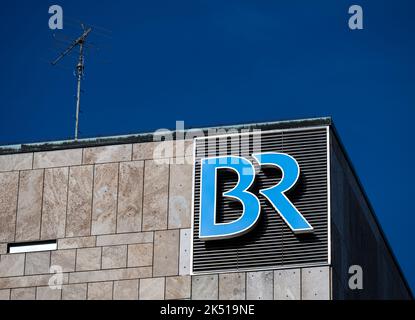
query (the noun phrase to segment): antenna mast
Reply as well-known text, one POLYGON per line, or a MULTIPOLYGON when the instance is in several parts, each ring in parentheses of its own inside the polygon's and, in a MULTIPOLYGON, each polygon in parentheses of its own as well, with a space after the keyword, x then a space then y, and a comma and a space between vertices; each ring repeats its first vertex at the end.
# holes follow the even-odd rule
POLYGON ((84 24, 80 24, 83 30, 83 34, 80 37, 73 41, 71 45, 64 51, 50 64, 55 65, 68 54, 77 46, 79 46, 79 55, 78 62, 76 68, 77 85, 76 108, 76 114, 75 133, 74 138, 75 142, 78 138, 79 118, 80 105, 81 91, 81 84, 84 73, 84 47, 86 39, 92 30, 92 28, 85 29, 84 24))

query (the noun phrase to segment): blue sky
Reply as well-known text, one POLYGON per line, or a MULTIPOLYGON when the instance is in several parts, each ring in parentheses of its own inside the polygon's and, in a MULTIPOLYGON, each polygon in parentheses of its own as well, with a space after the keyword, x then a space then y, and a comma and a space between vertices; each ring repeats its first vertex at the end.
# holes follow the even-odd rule
POLYGON ((388 1, 299 0, 285 1, 218 1, 214 0, 162 1, 79 1, 2 1, 0 26, 2 71, 0 75, 0 145, 73 138, 75 80, 71 70, 75 57, 71 56, 56 68, 48 64, 65 44, 54 41, 48 26, 48 7, 59 3, 64 9, 64 31, 56 33, 61 39, 79 34, 76 19, 111 30, 111 37, 101 34, 92 34, 91 41, 98 47, 87 50, 84 90, 80 123, 81 138, 152 131, 159 128, 174 128, 176 120, 184 120, 187 127, 192 127, 325 116, 331 116, 389 240, 411 286, 415 290, 415 260, 412 237, 415 220, 412 198, 414 175, 411 165, 414 157, 413 120, 415 113, 415 18, 415 2, 410 0, 388 1), (364 30, 351 31, 348 27, 348 7, 353 4, 362 5, 364 12, 364 30))

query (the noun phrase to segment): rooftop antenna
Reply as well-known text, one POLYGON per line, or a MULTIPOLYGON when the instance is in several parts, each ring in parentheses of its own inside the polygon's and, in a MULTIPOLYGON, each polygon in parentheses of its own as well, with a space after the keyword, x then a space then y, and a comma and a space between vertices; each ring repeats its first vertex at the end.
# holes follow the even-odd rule
POLYGON ((76 68, 77 85, 76 108, 76 114, 75 133, 74 138, 75 142, 78 138, 79 116, 80 107, 81 89, 81 84, 84 73, 84 47, 87 37, 91 33, 92 29, 91 27, 85 28, 84 24, 80 23, 83 31, 82 35, 72 42, 55 60, 50 63, 53 65, 55 65, 68 54, 79 45, 79 55, 78 62, 76 68))

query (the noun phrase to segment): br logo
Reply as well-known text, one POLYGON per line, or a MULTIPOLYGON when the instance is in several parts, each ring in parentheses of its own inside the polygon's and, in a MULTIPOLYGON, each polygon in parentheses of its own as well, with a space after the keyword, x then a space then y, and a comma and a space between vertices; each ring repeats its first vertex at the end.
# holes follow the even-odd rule
MULTIPOLYGON (((233 156, 222 156, 218 157, 205 158, 201 160, 201 176, 199 238, 205 240, 225 239, 239 236, 249 231, 254 227, 260 216, 260 202, 256 195, 248 191, 252 185, 255 179, 255 170, 252 162, 243 157, 233 156), (232 170, 238 174, 238 181, 235 187, 231 190, 223 193, 223 197, 229 197, 241 202, 243 207, 241 216, 237 219, 233 221, 224 223, 216 223, 217 191, 217 178, 219 170, 232 170)), ((270 202, 275 210, 282 218, 292 231, 297 234, 302 233, 312 232, 313 228, 287 197, 285 193, 295 185, 298 179, 300 172, 300 168, 296 160, 291 156, 284 153, 268 152, 266 153, 255 153, 251 156, 257 161, 260 166, 270 166, 279 168, 282 173, 282 177, 278 184, 268 188, 262 189, 258 192, 262 195, 270 202)))

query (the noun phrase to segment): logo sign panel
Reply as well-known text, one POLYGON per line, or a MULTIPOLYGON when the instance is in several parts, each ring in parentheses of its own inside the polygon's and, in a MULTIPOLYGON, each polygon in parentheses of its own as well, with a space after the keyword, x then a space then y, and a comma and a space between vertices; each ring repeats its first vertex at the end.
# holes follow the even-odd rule
POLYGON ((253 270, 266 267, 280 267, 296 265, 315 265, 328 263, 328 129, 324 127, 298 130, 269 131, 236 135, 199 138, 195 140, 195 157, 192 268, 194 273, 233 270, 253 270), (260 134, 260 150, 253 150, 253 140, 260 134), (239 148, 235 148, 235 136, 240 138, 239 148))

